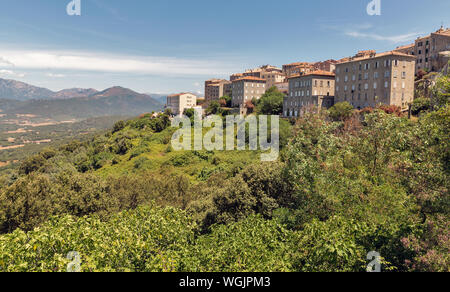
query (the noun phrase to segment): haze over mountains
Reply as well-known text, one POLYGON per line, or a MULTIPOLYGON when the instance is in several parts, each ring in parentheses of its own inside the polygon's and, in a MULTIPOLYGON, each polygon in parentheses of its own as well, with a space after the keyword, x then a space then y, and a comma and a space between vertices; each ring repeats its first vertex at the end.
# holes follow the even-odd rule
POLYGON ((138 93, 126 88, 116 86, 100 92, 94 89, 81 89, 79 88, 67 89, 55 92, 45 88, 36 87, 19 81, 0 79, 0 109, 2 113, 11 114, 24 114, 33 115, 55 119, 76 119, 115 115, 134 116, 149 112, 162 110, 163 104, 148 95, 138 93))

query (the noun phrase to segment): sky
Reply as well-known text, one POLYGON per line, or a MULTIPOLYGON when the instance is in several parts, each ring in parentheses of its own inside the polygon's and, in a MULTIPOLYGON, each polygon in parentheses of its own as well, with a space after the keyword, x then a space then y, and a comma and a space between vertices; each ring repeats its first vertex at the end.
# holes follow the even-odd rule
POLYGON ((371 0, 284 0, 280 1, 250 0, 81 0, 81 16, 69 16, 65 8, 71 0, 0 0, 0 78, 17 80, 58 91, 67 88, 93 88, 100 90, 114 86, 123 86, 142 93, 171 93, 188 91, 202 95, 205 80, 212 78, 227 78, 230 74, 267 64, 279 66, 292 62, 337 59, 353 55, 359 50, 373 49, 379 52, 390 50, 398 46, 411 43, 418 37, 437 30, 442 25, 450 28, 450 0, 381 0, 381 15, 368 16, 366 8, 371 0))

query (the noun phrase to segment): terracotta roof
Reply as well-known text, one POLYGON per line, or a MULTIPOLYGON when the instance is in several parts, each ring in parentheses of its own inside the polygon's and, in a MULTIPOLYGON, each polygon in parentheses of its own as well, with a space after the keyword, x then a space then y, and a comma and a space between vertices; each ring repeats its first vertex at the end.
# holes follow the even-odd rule
POLYGON ((359 57, 353 57, 348 59, 348 61, 344 61, 340 62, 340 64, 354 62, 360 61, 388 56, 392 55, 393 56, 399 56, 408 57, 415 60, 416 56, 406 54, 395 51, 389 51, 387 52, 379 53, 377 54, 367 55, 359 57))
POLYGON ((415 46, 415 44, 410 44, 408 45, 400 46, 395 49, 396 50, 406 49, 411 48, 415 46))
POLYGON ((167 96, 170 97, 175 97, 187 94, 193 95, 196 96, 194 94, 186 92, 182 93, 181 93, 170 95, 167 96))
POLYGON ((233 81, 233 82, 246 81, 267 81, 264 79, 251 76, 247 76, 233 81))
POLYGON ((292 63, 283 65, 284 66, 298 66, 307 65, 311 65, 312 67, 313 63, 305 62, 294 62, 296 63, 292 63))
POLYGON ((330 72, 321 70, 317 70, 312 72, 300 75, 301 74, 297 74, 290 77, 287 79, 290 79, 302 77, 315 75, 319 76, 323 76, 334 77, 335 75, 335 73, 330 72))

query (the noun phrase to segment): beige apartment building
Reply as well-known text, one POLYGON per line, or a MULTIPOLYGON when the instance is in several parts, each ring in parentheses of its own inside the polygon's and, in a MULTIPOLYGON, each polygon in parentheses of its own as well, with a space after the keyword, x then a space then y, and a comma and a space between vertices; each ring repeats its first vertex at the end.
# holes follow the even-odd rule
POLYGON ((231 95, 231 86, 232 82, 227 80, 221 79, 213 79, 205 81, 205 100, 207 103, 212 101, 214 100, 218 100, 222 97, 226 95, 231 95))
POLYGON ((375 107, 380 104, 393 105, 399 106, 404 110, 408 109, 408 105, 413 102, 414 94, 415 66, 415 57, 413 56, 393 51, 378 54, 373 51, 361 51, 356 56, 349 58, 347 62, 343 62, 336 64, 336 72, 335 103, 347 101, 356 108, 361 109, 367 107, 375 107))
POLYGON ((444 29, 442 26, 439 30, 424 37, 417 39, 414 44, 399 47, 394 51, 406 54, 416 56, 416 66, 415 71, 417 72, 422 69, 436 72, 442 70, 447 63, 447 59, 445 58, 446 52, 450 52, 450 28, 444 29))
POLYGON ((232 106, 234 107, 243 106, 246 102, 246 101, 254 99, 258 99, 265 93, 267 88, 265 79, 255 77, 251 76, 247 76, 240 79, 234 80, 232 86, 232 106))
POLYGON ((191 108, 195 108, 197 105, 197 96, 193 94, 189 93, 181 93, 177 94, 171 95, 167 97, 167 101, 166 108, 171 110, 173 114, 177 116, 183 114, 185 109, 191 108))
POLYGON ((327 71, 315 71, 301 75, 293 76, 288 79, 289 87, 289 94, 284 98, 283 109, 283 117, 301 117, 303 114, 312 110, 317 110, 321 108, 328 108, 334 105, 335 83, 335 74, 327 71))

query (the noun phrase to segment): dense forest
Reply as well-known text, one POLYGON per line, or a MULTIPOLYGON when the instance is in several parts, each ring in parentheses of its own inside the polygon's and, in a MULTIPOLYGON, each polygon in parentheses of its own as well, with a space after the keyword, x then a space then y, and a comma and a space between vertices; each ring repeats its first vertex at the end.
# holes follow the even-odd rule
MULTIPOLYGON (((305 271, 365 271, 367 264, 366 256, 371 250, 382 254, 382 271, 450 271, 449 211, 450 135, 449 76, 441 76, 433 90, 433 98, 426 107, 415 106, 417 117, 410 119, 391 106, 356 111, 341 103, 327 111, 309 115, 297 120, 281 120, 281 154, 278 162, 260 162, 258 151, 173 151, 170 141, 175 130, 166 114, 157 118, 147 115, 125 122, 117 122, 111 131, 84 142, 75 141, 56 148, 48 148, 24 161, 17 172, 0 177, 0 271, 65 271, 70 260, 65 257, 73 250, 81 254, 81 271, 222 271, 226 272, 305 271)), ((257 108, 265 108, 264 96, 257 108)))

